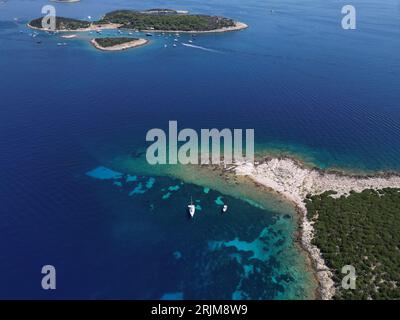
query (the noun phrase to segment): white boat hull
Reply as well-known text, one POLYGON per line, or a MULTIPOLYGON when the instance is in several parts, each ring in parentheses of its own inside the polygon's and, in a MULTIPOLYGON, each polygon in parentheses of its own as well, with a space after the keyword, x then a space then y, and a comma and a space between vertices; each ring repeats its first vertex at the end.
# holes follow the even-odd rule
POLYGON ((188 205, 189 214, 190 214, 193 219, 195 212, 195 206, 193 205, 188 205))

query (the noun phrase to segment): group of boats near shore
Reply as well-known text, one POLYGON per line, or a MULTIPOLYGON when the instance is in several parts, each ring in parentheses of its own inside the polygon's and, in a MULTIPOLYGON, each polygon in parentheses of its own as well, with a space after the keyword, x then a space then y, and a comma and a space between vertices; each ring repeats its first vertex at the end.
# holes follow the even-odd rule
MULTIPOLYGON (((196 209, 195 205, 193 203, 192 198, 191 201, 189 205, 188 206, 188 210, 191 217, 192 218, 194 217, 196 209)), ((226 213, 228 209, 228 206, 225 204, 224 204, 221 210, 222 213, 226 213)))
MULTIPOLYGON (((180 32, 173 33, 163 32, 158 34, 157 33, 157 37, 164 37, 166 41, 163 46, 165 48, 169 47, 167 46, 177 47, 181 36, 180 32), (167 41, 173 37, 173 43, 169 44, 167 41)), ((123 32, 122 30, 118 30, 118 36, 132 36, 136 33, 140 32, 139 30, 129 31, 123 32)), ((65 34, 60 36, 61 38, 69 40, 73 39, 78 37, 77 34, 70 33, 72 34, 65 34)), ((196 40, 197 34, 191 34, 189 40, 186 41, 191 44, 196 40)), ((103 33, 101 29, 93 31, 89 31, 89 34, 95 34, 102 35, 103 33)), ((27 34, 34 39, 41 33, 34 31, 34 32, 27 34)), ((49 35, 57 35, 61 32, 57 31, 44 31, 49 35)), ((68 46, 68 42, 57 42, 57 46, 61 47, 68 46)), ((144 34, 147 37, 152 37, 156 35, 150 32, 144 34)), ((36 40, 37 45, 43 42, 40 40, 36 40)), ((25 32, 21 30, 20 33, 22 34, 25 32)), ((146 44, 150 41, 145 41, 146 44)), ((134 40, 134 38, 131 39, 134 40)))
MULTIPOLYGON (((41 18, 35 19, 29 22, 27 26, 34 30, 31 37, 37 37, 39 31, 43 31, 50 35, 56 35, 60 33, 68 33, 61 36, 61 38, 68 39, 76 38, 78 33, 85 32, 98 35, 97 37, 90 40, 93 46, 98 49, 104 51, 117 51, 124 50, 144 45, 151 42, 145 38, 155 36, 164 37, 166 41, 173 36, 172 44, 165 42, 163 46, 167 48, 168 46, 177 47, 181 33, 190 34, 188 41, 189 46, 195 39, 197 34, 208 33, 216 33, 241 30, 249 27, 244 23, 221 17, 216 17, 210 16, 202 19, 210 19, 209 23, 217 21, 214 28, 207 27, 201 28, 202 25, 194 27, 186 24, 178 31, 180 24, 165 24, 163 28, 157 28, 149 25, 144 26, 136 21, 137 16, 149 15, 155 18, 159 16, 170 16, 177 17, 186 16, 190 17, 187 11, 178 11, 168 10, 165 12, 160 9, 143 11, 142 12, 130 11, 133 20, 129 22, 124 21, 125 16, 120 17, 116 12, 108 13, 116 15, 115 19, 105 19, 104 16, 98 21, 92 20, 92 16, 87 16, 87 21, 60 17, 56 30, 45 29, 41 24, 41 18), (103 36, 103 32, 116 30, 116 33, 107 33, 107 35, 103 36), (141 34, 142 38, 134 37, 135 34, 141 34), (109 37, 105 42, 102 37, 109 37), (225 24, 221 22, 225 20, 225 24)), ((58 42, 56 46, 67 46, 68 42, 58 42)), ((36 42, 40 44, 41 40, 36 42)))

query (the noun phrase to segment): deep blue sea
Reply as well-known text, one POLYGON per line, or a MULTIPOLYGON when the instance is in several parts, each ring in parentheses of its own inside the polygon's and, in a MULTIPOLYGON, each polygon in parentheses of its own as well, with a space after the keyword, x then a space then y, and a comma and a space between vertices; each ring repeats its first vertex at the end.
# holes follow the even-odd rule
MULTIPOLYGON (((65 4, 35 0, 0 0, 0 298, 155 299, 299 299, 312 297, 316 282, 296 244, 297 218, 292 207, 271 195, 263 195, 247 186, 225 185, 223 180, 191 171, 146 169, 136 159, 145 146, 145 133, 152 128, 168 128, 168 120, 177 120, 180 128, 254 128, 258 152, 276 151, 297 155, 319 166, 368 171, 400 169, 400 59, 400 1, 352 0, 357 10, 357 30, 342 30, 341 23, 343 1, 303 0, 213 0, 195 1, 83 0, 79 3, 65 4), (198 35, 194 44, 200 48, 183 46, 191 37, 181 34, 177 48, 172 47, 174 37, 154 35, 148 46, 117 53, 106 53, 95 50, 87 41, 94 36, 85 32, 73 40, 40 32, 35 38, 25 23, 41 15, 41 7, 53 3, 59 16, 94 19, 114 9, 144 9, 164 7, 225 16, 248 23, 249 29, 233 33, 198 35), (57 269, 57 289, 46 291, 41 288, 41 268, 49 263, 57 269), (196 219, 189 220, 185 210, 191 196, 197 207, 196 219), (221 215, 222 203, 229 204, 228 214, 221 215)), ((117 35, 115 30, 102 35, 117 35)))

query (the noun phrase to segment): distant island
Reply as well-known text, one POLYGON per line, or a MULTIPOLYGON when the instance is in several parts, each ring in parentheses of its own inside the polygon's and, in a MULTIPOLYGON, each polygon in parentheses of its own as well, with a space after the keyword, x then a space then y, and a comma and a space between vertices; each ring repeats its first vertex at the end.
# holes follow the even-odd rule
POLYGON ((52 2, 65 3, 71 3, 80 2, 80 0, 51 0, 52 2))
MULTIPOLYGON (((168 9, 151 9, 146 11, 126 10, 119 10, 110 12, 104 15, 100 20, 92 22, 64 17, 57 17, 56 22, 56 31, 85 31, 101 29, 114 29, 121 28, 138 30, 148 32, 191 32, 195 33, 212 32, 222 32, 240 30, 249 27, 245 24, 225 17, 195 14, 190 14, 185 11, 179 11, 168 9)), ((42 29, 42 18, 38 18, 29 22, 28 26, 35 29, 42 29)))
POLYGON ((96 38, 91 40, 91 42, 95 48, 105 51, 119 51, 140 46, 142 46, 148 43, 149 41, 145 39, 125 37, 105 37, 103 38, 96 38))

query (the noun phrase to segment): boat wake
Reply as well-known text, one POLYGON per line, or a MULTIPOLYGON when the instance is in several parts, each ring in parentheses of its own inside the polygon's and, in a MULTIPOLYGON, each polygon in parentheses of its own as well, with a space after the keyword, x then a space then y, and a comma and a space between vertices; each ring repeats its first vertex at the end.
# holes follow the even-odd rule
POLYGON ((191 44, 187 43, 182 43, 183 46, 189 47, 202 50, 205 51, 217 53, 221 53, 221 51, 216 50, 204 47, 191 44))

